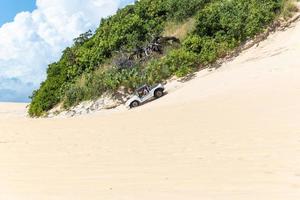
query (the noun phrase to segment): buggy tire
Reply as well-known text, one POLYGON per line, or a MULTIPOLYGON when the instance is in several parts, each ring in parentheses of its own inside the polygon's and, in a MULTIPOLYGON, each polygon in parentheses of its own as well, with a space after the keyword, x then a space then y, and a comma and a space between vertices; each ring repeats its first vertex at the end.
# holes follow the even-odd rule
POLYGON ((160 98, 164 95, 164 91, 161 89, 157 89, 156 91, 155 89, 154 96, 154 97, 158 99, 159 98, 160 98))
POLYGON ((137 101, 134 101, 130 104, 130 108, 135 108, 139 106, 141 104, 137 101))

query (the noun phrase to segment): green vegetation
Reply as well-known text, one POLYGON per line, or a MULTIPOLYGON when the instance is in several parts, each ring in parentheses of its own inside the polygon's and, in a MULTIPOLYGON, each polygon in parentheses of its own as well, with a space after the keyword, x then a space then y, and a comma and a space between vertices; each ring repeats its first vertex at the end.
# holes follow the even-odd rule
POLYGON ((219 57, 223 56, 246 40, 260 32, 277 17, 286 6, 286 0, 141 0, 120 10, 113 16, 102 20, 100 26, 93 35, 90 31, 81 35, 74 40, 74 45, 64 50, 62 57, 59 61, 50 65, 47 71, 47 80, 41 84, 41 88, 33 93, 29 112, 30 116, 41 116, 62 101, 66 108, 77 104, 82 101, 97 98, 106 92, 115 93, 121 88, 128 93, 143 83, 151 84, 160 82, 174 76, 183 77, 198 70, 198 69, 216 61, 219 57), (182 42, 182 46, 171 46, 166 49, 164 56, 154 56, 146 62, 138 62, 134 68, 118 70, 113 66, 113 59, 118 55, 116 51, 132 50, 139 46, 146 44, 154 36, 166 34, 166 27, 172 24, 184 27, 189 27, 189 31, 181 31, 180 38, 182 42))
MULTIPOLYGON (((288 18, 292 17, 293 13, 298 11, 298 8, 295 3, 295 0, 286 0, 283 2, 282 9, 282 15, 284 19, 288 19, 288 18)), ((300 2, 300 0, 296 0, 299 2, 300 2)))

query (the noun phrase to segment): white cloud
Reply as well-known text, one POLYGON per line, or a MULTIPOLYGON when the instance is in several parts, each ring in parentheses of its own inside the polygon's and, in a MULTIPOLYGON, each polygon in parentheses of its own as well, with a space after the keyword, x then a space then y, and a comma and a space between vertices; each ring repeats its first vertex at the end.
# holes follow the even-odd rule
POLYGON ((115 13, 117 9, 125 4, 132 2, 134 0, 41 0, 36 1, 37 8, 32 12, 23 12, 18 14, 15 18, 13 22, 5 24, 0 28, 0 101, 14 101, 18 100, 23 101, 29 95, 33 89, 38 87, 40 82, 45 79, 45 72, 48 64, 59 59, 62 50, 66 47, 71 45, 74 38, 80 34, 90 29, 95 29, 99 24, 101 18, 115 13))

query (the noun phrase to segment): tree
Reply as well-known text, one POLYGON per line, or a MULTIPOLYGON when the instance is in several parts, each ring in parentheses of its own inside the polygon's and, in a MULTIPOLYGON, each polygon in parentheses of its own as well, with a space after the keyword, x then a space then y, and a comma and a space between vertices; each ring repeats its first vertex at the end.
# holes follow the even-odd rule
POLYGON ((92 31, 90 30, 86 32, 79 35, 79 37, 78 37, 73 40, 76 47, 77 46, 78 46, 83 44, 90 39, 93 35, 92 31))

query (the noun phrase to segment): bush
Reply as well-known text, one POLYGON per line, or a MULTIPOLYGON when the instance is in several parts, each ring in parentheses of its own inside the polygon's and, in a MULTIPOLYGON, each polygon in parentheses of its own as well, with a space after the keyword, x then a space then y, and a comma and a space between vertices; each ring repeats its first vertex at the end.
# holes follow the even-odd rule
POLYGON ((230 48, 228 44, 224 41, 220 41, 216 38, 205 37, 201 37, 196 35, 191 35, 185 40, 184 45, 185 49, 193 52, 198 54, 199 60, 203 66, 214 62, 218 57, 223 56, 227 53, 230 48))
POLYGON ((181 77, 185 76, 188 74, 197 70, 199 66, 199 63, 197 54, 194 53, 186 50, 182 48, 182 49, 172 51, 162 60, 163 64, 163 65, 167 66, 170 71, 171 71, 171 75, 177 75, 175 76, 181 77))
POLYGON ((42 84, 41 90, 38 91, 40 92, 35 91, 32 96, 33 100, 30 105, 29 110, 29 115, 32 116, 41 116, 45 114, 45 111, 52 109, 56 104, 60 102, 59 94, 56 89, 58 86, 59 82, 51 79, 47 82, 42 83, 41 86, 42 84))
POLYGON ((170 18, 175 20, 178 21, 182 21, 192 16, 198 11, 202 8, 203 8, 205 4, 209 2, 209 0, 179 0, 181 1, 175 0, 167 0, 166 2, 168 10, 169 12, 170 10, 170 18))
POLYGON ((235 0, 216 1, 208 5, 197 14, 195 31, 184 41, 184 47, 189 50, 199 54, 199 58, 202 64, 206 65, 214 62, 217 58, 225 56, 228 52, 249 38, 262 31, 268 23, 269 24, 275 17, 277 12, 280 7, 280 0, 235 0))
POLYGON ((282 5, 282 15, 284 19, 287 19, 293 16, 293 13, 298 11, 298 8, 296 4, 295 5, 295 0, 285 0, 282 5))
POLYGON ((218 35, 223 37, 225 35, 228 40, 233 38, 239 41, 243 41, 248 38, 253 36, 259 32, 276 17, 276 12, 280 9, 281 1, 279 0, 229 0, 225 1, 217 1, 211 4, 204 9, 199 12, 197 16, 197 22, 196 27, 195 34, 201 37, 210 37, 214 38, 218 35))
POLYGON ((79 103, 80 102, 84 100, 85 95, 84 88, 78 87, 76 85, 72 85, 66 92, 65 94, 64 105, 63 103, 64 108, 68 108, 79 103))
POLYGON ((144 75, 146 78, 146 83, 151 84, 159 83, 161 81, 166 79, 172 75, 172 73, 170 69, 169 69, 167 65, 164 65, 162 61, 158 60, 153 60, 155 61, 150 62, 146 69, 146 71, 144 75))

